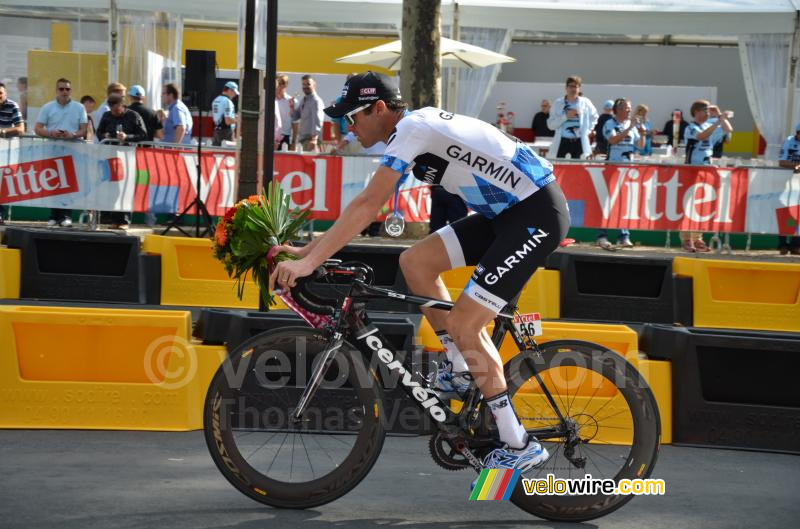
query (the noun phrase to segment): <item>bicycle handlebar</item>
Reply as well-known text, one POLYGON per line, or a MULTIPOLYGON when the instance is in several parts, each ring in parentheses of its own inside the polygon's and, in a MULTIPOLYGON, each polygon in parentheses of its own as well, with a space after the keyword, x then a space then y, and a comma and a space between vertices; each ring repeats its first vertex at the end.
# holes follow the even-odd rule
POLYGON ((319 297, 308 290, 308 284, 327 275, 325 268, 323 266, 318 268, 310 275, 297 280, 296 285, 290 289, 291 296, 297 303, 301 307, 306 310, 315 314, 330 316, 334 315, 337 299, 319 297))

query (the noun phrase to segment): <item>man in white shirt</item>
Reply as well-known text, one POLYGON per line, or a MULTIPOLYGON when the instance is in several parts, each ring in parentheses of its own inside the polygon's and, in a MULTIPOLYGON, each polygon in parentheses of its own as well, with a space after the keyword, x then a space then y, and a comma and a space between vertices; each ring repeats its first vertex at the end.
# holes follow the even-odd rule
POLYGON ((547 123, 548 128, 556 132, 548 156, 562 158, 568 155, 573 159, 585 158, 592 153, 589 139, 589 135, 598 118, 598 113, 591 101, 587 98, 579 95, 583 80, 577 76, 569 76, 566 81, 566 95, 557 99, 553 104, 547 123))

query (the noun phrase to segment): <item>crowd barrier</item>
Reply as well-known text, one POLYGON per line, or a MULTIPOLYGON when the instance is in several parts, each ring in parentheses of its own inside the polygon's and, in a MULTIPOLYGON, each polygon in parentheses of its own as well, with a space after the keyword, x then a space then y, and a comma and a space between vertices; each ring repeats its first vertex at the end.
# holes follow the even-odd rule
POLYGON ((548 257, 546 267, 560 271, 561 311, 562 318, 633 322, 689 323, 691 319, 691 291, 686 281, 673 276, 671 257, 648 257, 628 256, 624 257, 586 253, 555 252, 548 257))
MULTIPOLYGON (((676 230, 800 235, 800 175, 785 169, 765 167, 724 167, 651 164, 568 163, 560 161, 554 164, 554 172, 569 202, 572 226, 623 228, 642 230, 676 230)), ((198 191, 196 173, 197 153, 192 147, 174 148, 101 145, 27 138, 0 139, 0 203, 41 207, 168 213, 180 212, 199 194, 212 215, 222 215, 235 202, 236 154, 230 149, 204 148, 200 162, 202 176, 198 191)), ((312 219, 335 220, 354 197, 367 184, 379 162, 379 157, 274 153, 274 178, 291 198, 293 206, 308 210, 312 219)), ((408 221, 428 221, 430 214, 430 186, 408 177, 399 188, 398 206, 408 221)), ((481 177, 491 181, 497 173, 483 173, 483 166, 474 168, 481 177)), ((454 156, 454 162, 470 163, 468 153, 454 156)), ((509 167, 504 173, 506 181, 513 181, 515 168, 509 167)))
POLYGON ((647 324, 642 329, 641 348, 650 358, 666 360, 671 364, 673 400, 673 442, 691 445, 762 449, 800 453, 800 394, 797 390, 796 377, 800 367, 800 335, 774 332, 692 328, 647 324))
MULTIPOLYGON (((149 235, 140 249, 125 237, 67 231, 8 228, 6 241, 17 248, 0 247, 0 287, 2 364, 11 407, 20 408, 2 425, 30 427, 147 427, 170 430, 200 426, 186 408, 171 422, 138 406, 165 382, 142 383, 141 359, 156 334, 177 337, 202 352, 206 379, 196 383, 206 385, 225 345, 235 345, 259 331, 298 320, 284 311, 257 313, 257 292, 250 286, 244 302, 237 300, 233 283, 211 255, 211 241, 149 235), (87 387, 80 384, 95 384, 104 391, 117 391, 107 384, 118 384, 131 399, 105 408, 116 420, 78 418, 81 401, 71 400, 87 387), (189 312, 168 310, 175 305, 220 308, 203 312, 197 332, 207 343, 193 342, 188 332, 189 312), (58 299, 63 303, 87 300, 110 307, 102 309, 31 306, 43 299, 58 299), (94 257, 71 279, 77 244, 88 245, 80 251, 94 257), (119 289, 114 282, 127 276, 134 286, 119 289), (115 366, 109 366, 108 350, 122 355, 115 366), (62 388, 40 403, 36 400, 52 388, 62 388), (40 275, 46 280, 34 290, 28 288, 40 275), (61 351, 61 359, 49 364, 53 350, 61 351), (70 288, 58 286, 59 277, 67 278, 70 288), (39 267, 38 256, 46 255, 47 267, 39 267), (60 410, 67 418, 55 420, 60 410), (125 302, 125 309, 111 307, 125 302)), ((542 343, 559 338, 594 341, 629 359, 643 374, 656 395, 662 417, 665 443, 673 436, 682 442, 795 451, 796 445, 782 435, 774 441, 761 432, 736 445, 729 440, 746 432, 769 419, 796 420, 793 409, 798 407, 790 380, 800 354, 800 265, 677 257, 669 260, 562 250, 555 254, 524 289, 520 304, 523 311, 539 311, 544 315, 542 343)), ((440 351, 441 346, 425 319, 402 304, 376 307, 373 316, 397 342, 398 349, 440 351)), ((339 258, 365 261, 376 268, 376 284, 404 290, 397 261, 400 250, 365 245, 345 248, 339 258)), ((457 297, 472 269, 465 267, 442 275, 447 289, 457 297)), ((179 407, 199 405, 197 386, 167 396, 179 407)), ((418 433, 428 428, 417 414, 418 423, 406 421, 398 433, 418 433)), ((518 352, 510 338, 499 349, 504 361, 518 352)), ((391 397, 401 413, 413 413, 399 392, 391 397)), ((318 284, 321 295, 334 294, 335 285, 318 284)))
POLYGON ((0 306, 0 428, 70 428, 181 431, 202 428, 202 407, 208 385, 225 353, 224 347, 190 343, 190 313, 185 311, 60 307, 0 306))

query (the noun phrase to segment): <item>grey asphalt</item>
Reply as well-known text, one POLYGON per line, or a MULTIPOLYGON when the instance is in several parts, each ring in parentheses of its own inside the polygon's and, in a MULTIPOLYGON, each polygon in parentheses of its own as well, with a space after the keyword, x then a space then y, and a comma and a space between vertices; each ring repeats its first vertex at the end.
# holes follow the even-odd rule
POLYGON ((183 529, 224 528, 241 529, 323 527, 367 528, 404 527, 425 529, 458 528, 578 528, 763 529, 800 527, 800 456, 781 454, 669 446, 663 446, 653 477, 666 480, 666 496, 637 497, 621 509, 603 518, 580 524, 559 524, 535 518, 504 501, 468 501, 470 481, 475 477, 470 471, 449 472, 436 466, 427 454, 427 439, 390 437, 370 475, 348 495, 328 505, 305 511, 276 510, 256 503, 237 492, 219 473, 209 457, 201 432, 174 433, 91 431, 42 431, 0 430, 0 528, 156 528, 183 529))

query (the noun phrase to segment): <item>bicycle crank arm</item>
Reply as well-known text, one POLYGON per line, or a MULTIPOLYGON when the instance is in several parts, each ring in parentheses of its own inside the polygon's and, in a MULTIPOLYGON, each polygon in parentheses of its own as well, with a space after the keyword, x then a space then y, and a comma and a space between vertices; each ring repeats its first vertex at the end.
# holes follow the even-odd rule
POLYGON ((322 381, 330 366, 335 356, 335 354, 341 347, 343 343, 343 335, 337 332, 328 348, 321 354, 321 359, 312 375, 311 379, 302 394, 298 405, 293 412, 291 418, 293 421, 298 422, 322 381))

